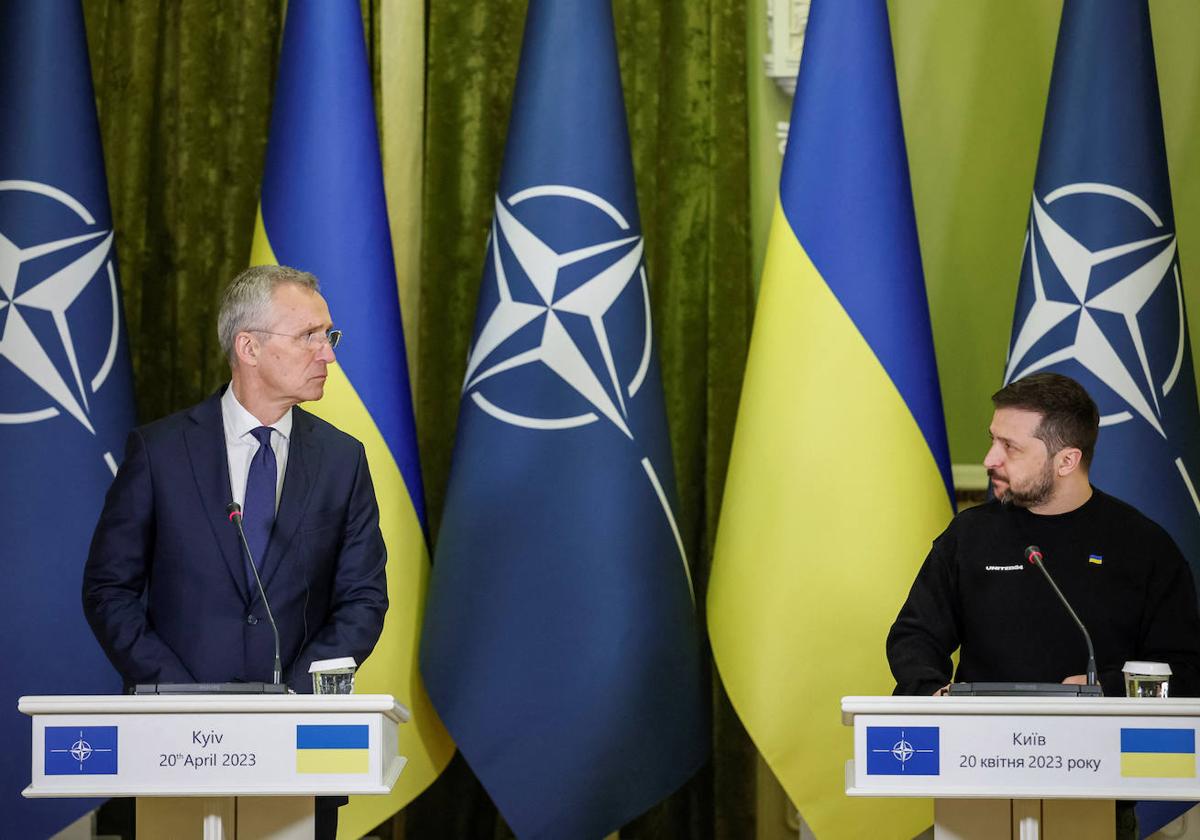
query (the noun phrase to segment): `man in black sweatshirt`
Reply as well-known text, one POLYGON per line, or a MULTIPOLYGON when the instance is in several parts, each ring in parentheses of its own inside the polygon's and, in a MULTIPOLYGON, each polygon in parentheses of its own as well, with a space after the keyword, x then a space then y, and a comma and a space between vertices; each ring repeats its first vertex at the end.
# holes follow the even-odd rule
POLYGON ((1171 695, 1200 696, 1200 621, 1191 571, 1169 534, 1137 510, 1091 486, 1087 475, 1098 433, 1097 405, 1077 382, 1055 373, 1038 373, 1008 385, 993 396, 992 444, 984 461, 996 498, 959 514, 934 543, 889 634, 886 648, 898 695, 938 694, 952 679, 951 653, 960 650, 956 681, 1082 682, 1088 655, 1083 637, 1039 570, 1025 560, 1025 548, 1039 546, 1046 567, 1093 637, 1100 681, 1106 695, 1124 696, 1122 665, 1127 660, 1161 661, 1171 664, 1171 695))

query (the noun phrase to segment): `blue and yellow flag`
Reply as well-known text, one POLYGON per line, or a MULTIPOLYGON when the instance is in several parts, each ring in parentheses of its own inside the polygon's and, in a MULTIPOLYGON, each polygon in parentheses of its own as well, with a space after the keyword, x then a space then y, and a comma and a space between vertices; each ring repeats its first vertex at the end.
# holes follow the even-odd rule
MULTIPOLYGON (((1047 369, 1076 378, 1089 392, 1101 412, 1101 430, 1090 472, 1092 483, 1138 508, 1167 530, 1191 565, 1194 578, 1200 574, 1200 420, 1167 163, 1149 7, 1144 0, 1067 0, 1063 7, 1027 229, 1005 383, 1047 369)), ((1138 809, 1143 835, 1158 829, 1194 803, 1142 803, 1138 809)))
POLYGON ((302 774, 366 774, 370 771, 369 726, 365 724, 340 725, 336 724, 297 724, 296 729, 296 772, 302 774))
MULTIPOLYGON (((0 268, 0 534, 0 637, 4 653, 0 676, 0 740, 7 754, 0 764, 0 810, 5 816, 0 835, 46 838, 98 804, 97 800, 26 800, 19 793, 29 782, 30 720, 17 711, 17 698, 24 694, 96 694, 120 692, 121 681, 96 643, 79 606, 80 581, 90 539, 134 418, 132 381, 109 203, 82 11, 77 0, 0 3, 0 268)), ((97 768, 104 765, 103 753, 97 751, 97 768)))
POLYGON ((385 202, 375 116, 360 9, 357 3, 291 0, 285 24, 252 264, 284 263, 316 274, 334 319, 347 338, 337 349, 338 364, 330 367, 323 400, 304 406, 364 443, 380 509, 380 524, 388 550, 388 612, 380 642, 356 678, 356 691, 389 694, 412 709, 413 719, 400 727, 400 752, 409 762, 390 796, 353 798, 340 814, 339 835, 359 837, 408 803, 431 783, 453 755, 453 746, 425 694, 417 669, 417 645, 429 572, 423 496, 405 348, 385 202))
POLYGON ((650 313, 649 291, 609 0, 531 0, 528 13, 504 161, 495 201, 473 342, 465 371, 452 467, 437 545, 420 661, 432 698, 469 764, 520 838, 599 838, 623 825, 682 785, 708 758, 707 696, 689 569, 677 524, 673 464, 650 313))
POLYGON ((813 0, 802 56, 777 205, 771 229, 708 592, 708 622, 716 663, 731 701, 763 756, 817 837, 913 836, 932 822, 926 801, 848 799, 844 794, 844 762, 853 755, 851 731, 840 722, 841 696, 889 694, 894 686, 885 658, 884 640, 924 555, 953 514, 948 453, 908 172, 885 0, 813 0))
POLYGON ((1195 730, 1191 728, 1130 728, 1122 727, 1120 731, 1121 776, 1145 778, 1194 778, 1196 774, 1195 730))

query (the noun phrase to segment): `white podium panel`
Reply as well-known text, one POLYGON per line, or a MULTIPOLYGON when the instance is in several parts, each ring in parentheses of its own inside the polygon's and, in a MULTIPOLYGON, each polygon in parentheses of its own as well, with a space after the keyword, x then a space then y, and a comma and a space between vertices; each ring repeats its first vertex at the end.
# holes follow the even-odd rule
POLYGON ((20 697, 18 710, 32 717, 31 784, 22 792, 25 797, 137 797, 137 827, 145 836, 205 840, 307 840, 314 835, 314 795, 387 794, 407 761, 398 754, 398 725, 409 719, 409 712, 388 695, 163 695, 153 696, 20 697))
POLYGON ((407 711, 387 695, 308 696, 164 695, 160 696, 63 697, 24 697, 19 702, 19 711, 32 716, 31 785, 22 793, 27 797, 102 796, 302 796, 333 794, 386 794, 406 763, 397 753, 397 726, 409 717, 407 711))
POLYGON ((1200 703, 1192 699, 1056 698, 848 698, 843 699, 843 720, 855 726, 855 753, 847 769, 847 794, 854 796, 999 797, 1014 799, 1074 798, 1095 799, 1200 799, 1200 780, 1197 776, 1196 733, 1200 725, 1200 703))
POLYGON ((1196 758, 1197 731, 1200 727, 1200 701, 1189 699, 985 697, 845 697, 842 701, 843 724, 854 726, 854 758, 846 763, 847 796, 926 797, 935 799, 935 836, 940 840, 1019 838, 1112 838, 1114 829, 1114 800, 1200 800, 1196 758))

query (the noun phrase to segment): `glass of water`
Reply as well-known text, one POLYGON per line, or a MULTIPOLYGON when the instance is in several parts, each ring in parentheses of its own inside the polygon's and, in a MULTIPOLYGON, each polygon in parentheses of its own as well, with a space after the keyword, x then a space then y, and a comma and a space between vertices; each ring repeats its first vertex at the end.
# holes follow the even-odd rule
POLYGON ((356 662, 351 656, 334 659, 315 661, 311 664, 309 671, 313 677, 313 694, 353 694, 354 678, 356 670, 356 662))
POLYGON ((1137 661, 1127 661, 1123 666, 1127 696, 1133 698, 1165 698, 1169 696, 1169 679, 1172 672, 1168 663, 1137 661))

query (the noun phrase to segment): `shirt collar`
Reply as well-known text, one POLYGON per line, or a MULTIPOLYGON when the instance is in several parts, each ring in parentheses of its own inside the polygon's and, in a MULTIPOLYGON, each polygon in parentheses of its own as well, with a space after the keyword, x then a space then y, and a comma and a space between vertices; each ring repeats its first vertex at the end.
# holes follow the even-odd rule
MULTIPOLYGON (((237 401, 231 382, 226 388, 221 398, 221 406, 227 440, 232 442, 244 440, 250 436, 250 432, 264 425, 237 401)), ((279 419, 270 426, 286 440, 290 438, 293 420, 293 410, 290 409, 279 419)))

